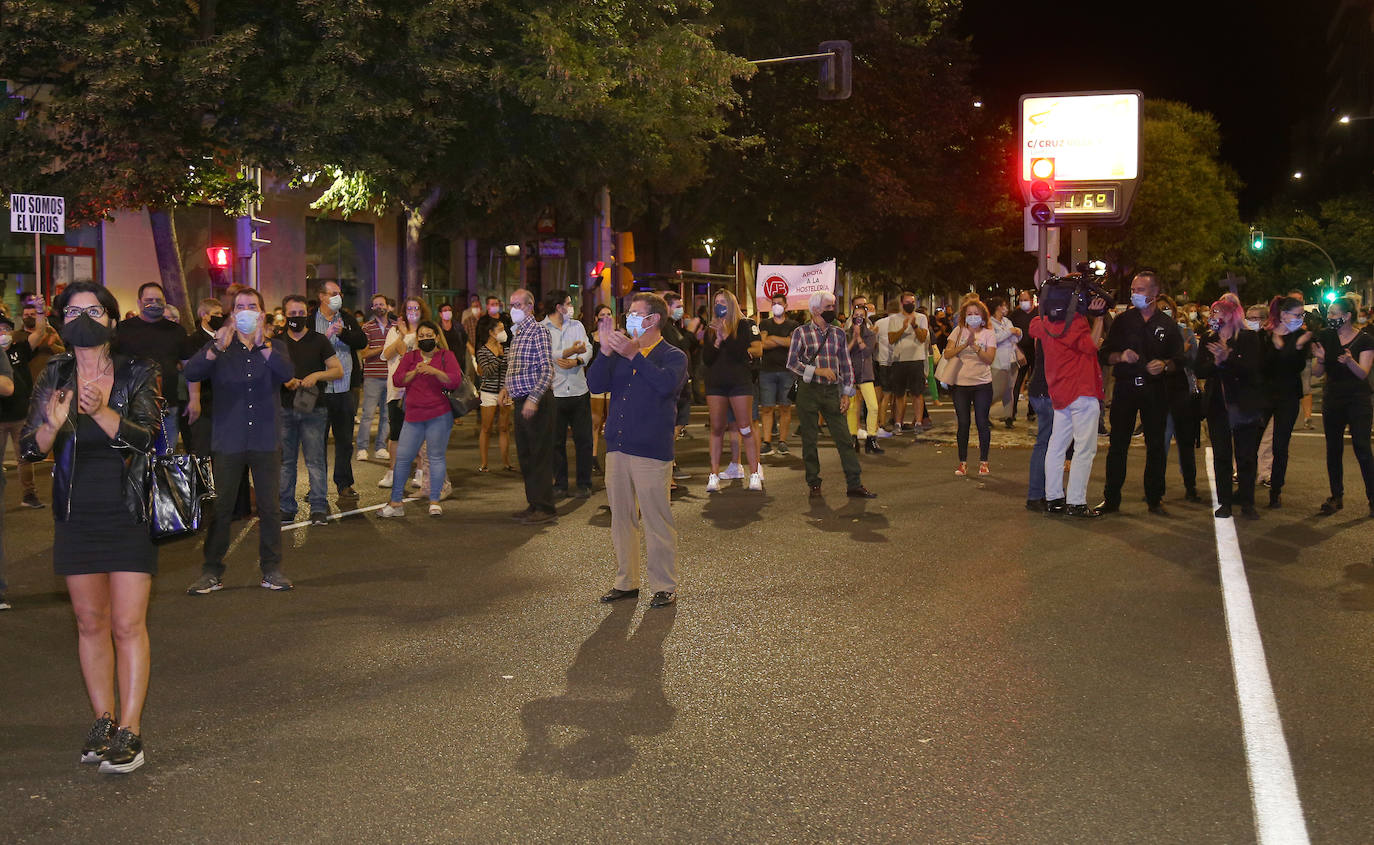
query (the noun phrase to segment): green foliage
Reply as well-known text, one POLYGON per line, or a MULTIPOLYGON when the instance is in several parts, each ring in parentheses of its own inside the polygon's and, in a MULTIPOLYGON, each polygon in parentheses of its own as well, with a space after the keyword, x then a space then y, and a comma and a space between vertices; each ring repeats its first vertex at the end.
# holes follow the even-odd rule
POLYGON ((1374 193, 1357 193, 1337 197, 1321 202, 1313 209, 1273 207, 1255 224, 1266 231, 1266 244, 1262 255, 1254 256, 1252 276, 1266 294, 1275 295, 1297 288, 1303 290, 1308 301, 1313 301, 1327 285, 1331 274, 1331 266, 1320 252, 1305 244, 1273 240, 1274 236, 1300 237, 1317 243, 1329 253, 1335 263, 1340 282, 1346 274, 1357 280, 1369 278, 1374 269, 1374 193))

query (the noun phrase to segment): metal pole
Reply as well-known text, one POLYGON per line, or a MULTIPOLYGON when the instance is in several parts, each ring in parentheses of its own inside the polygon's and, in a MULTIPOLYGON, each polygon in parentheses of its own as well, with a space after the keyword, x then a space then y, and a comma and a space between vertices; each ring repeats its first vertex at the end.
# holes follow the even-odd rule
POLYGON ((41 235, 35 231, 34 236, 34 254, 35 276, 35 290, 39 297, 43 298, 41 246, 41 235))
POLYGON ((1048 240, 1047 226, 1043 224, 1036 224, 1038 235, 1037 242, 1037 266, 1034 279, 1035 286, 1037 290, 1041 287, 1047 276, 1047 262, 1048 240))
POLYGON ((1337 282, 1337 271, 1334 261, 1326 250, 1316 243, 1306 239, 1302 238, 1287 236, 1272 236, 1266 235, 1264 240, 1287 241, 1298 242, 1306 244, 1316 249, 1324 255, 1330 264, 1331 270, 1331 284, 1334 288, 1337 282))

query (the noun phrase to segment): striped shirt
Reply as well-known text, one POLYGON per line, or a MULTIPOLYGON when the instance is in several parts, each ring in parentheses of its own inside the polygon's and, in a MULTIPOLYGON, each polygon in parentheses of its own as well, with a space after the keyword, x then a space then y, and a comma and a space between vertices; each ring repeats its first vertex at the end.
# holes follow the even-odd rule
POLYGON ((553 379, 553 370, 550 335, 547 328, 529 315, 523 322, 514 327, 515 335, 509 347, 505 385, 508 395, 515 400, 533 396, 537 401, 550 389, 553 379))
MULTIPOLYGON (((388 368, 388 363, 380 353, 374 357, 363 360, 363 372, 364 378, 370 378, 385 379, 389 377, 388 368)), ((380 324, 375 318, 364 323, 362 327, 367 337, 368 347, 380 347, 384 345, 388 332, 388 327, 380 324)))
POLYGON ((851 396, 855 394, 854 374, 847 348, 847 336, 845 330, 832 326, 818 328, 814 321, 808 321, 792 333, 788 357, 788 369, 808 383, 827 385, 838 384, 843 395, 851 396), (828 368, 835 371, 838 378, 834 380, 814 374, 817 368, 828 368))

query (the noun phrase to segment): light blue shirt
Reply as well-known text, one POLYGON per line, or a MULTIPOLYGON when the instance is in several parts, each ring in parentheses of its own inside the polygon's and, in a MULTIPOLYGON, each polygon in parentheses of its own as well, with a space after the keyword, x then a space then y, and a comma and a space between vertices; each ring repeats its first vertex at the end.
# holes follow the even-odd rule
POLYGON ((591 358, 591 345, 585 328, 580 321, 565 319, 561 330, 548 317, 541 322, 549 330, 554 372, 553 386, 554 396, 560 398, 580 396, 589 393, 585 369, 591 358), (560 367, 557 363, 564 350, 579 341, 584 345, 584 351, 570 357, 580 361, 579 366, 567 369, 560 367))
MULTIPOLYGON (((352 357, 350 348, 341 339, 340 334, 330 339, 335 352, 339 359, 343 369, 342 377, 327 383, 325 393, 344 393, 350 390, 352 367, 352 357)), ((316 312, 316 323, 315 330, 324 336, 331 322, 324 316, 321 310, 316 312)), ((342 319, 336 312, 335 319, 339 320, 341 333, 343 326, 342 319)))

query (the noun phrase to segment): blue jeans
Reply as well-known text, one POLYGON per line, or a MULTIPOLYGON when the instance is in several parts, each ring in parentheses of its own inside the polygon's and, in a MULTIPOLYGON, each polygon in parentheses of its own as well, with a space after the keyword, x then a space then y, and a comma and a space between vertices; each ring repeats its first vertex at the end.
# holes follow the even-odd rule
POLYGON ((387 409, 387 378, 363 378, 362 401, 356 437, 356 444, 359 449, 366 449, 369 441, 370 428, 374 412, 377 418, 377 433, 374 443, 373 452, 385 448, 389 431, 389 423, 387 409))
POLYGON ((776 372, 770 372, 766 371, 759 374, 759 386, 760 390, 759 403, 764 407, 769 408, 781 406, 785 407, 793 404, 787 395, 797 377, 790 371, 784 370, 776 372))
POLYGON ((1029 472, 1028 500, 1037 500, 1045 498, 1045 458, 1053 428, 1053 405, 1050 397, 1030 395, 1027 400, 1036 417, 1037 427, 1036 441, 1031 456, 1029 472))
POLYGON ((304 454, 309 484, 308 502, 312 513, 328 513, 326 446, 327 411, 322 405, 305 414, 284 407, 281 412, 281 438, 282 454, 280 478, 280 508, 283 518, 297 513, 296 487, 298 451, 304 454))
POLYGON ((406 421, 399 436, 391 497, 391 502, 396 503, 404 501, 405 489, 413 463, 418 455, 422 442, 427 444, 427 453, 429 461, 428 474, 430 501, 436 502, 440 501, 443 484, 447 480, 446 451, 454 420, 452 412, 447 412, 440 416, 422 421, 406 421))

